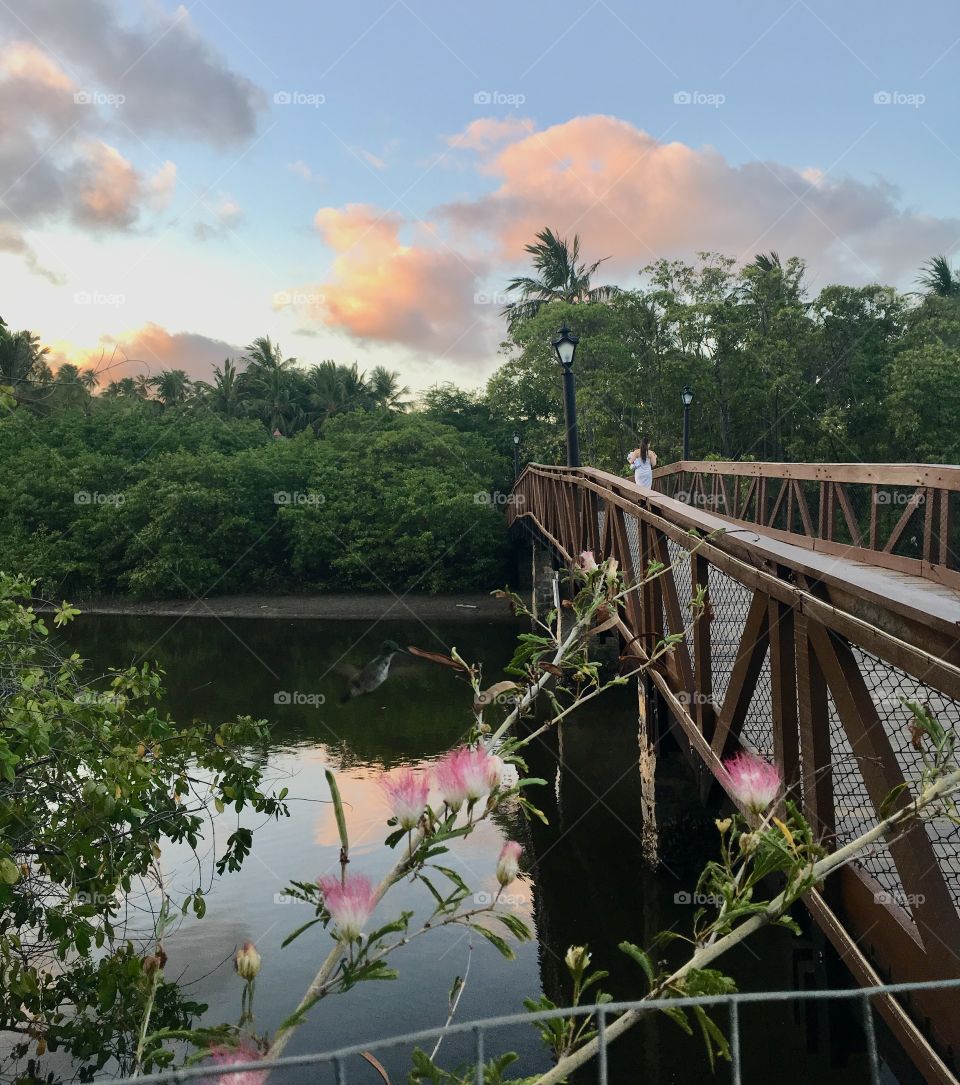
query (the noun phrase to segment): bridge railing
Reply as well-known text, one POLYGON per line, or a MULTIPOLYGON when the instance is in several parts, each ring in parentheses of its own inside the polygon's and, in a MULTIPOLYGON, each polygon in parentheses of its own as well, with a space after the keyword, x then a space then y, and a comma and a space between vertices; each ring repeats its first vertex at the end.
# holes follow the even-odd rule
MULTIPOLYGON (((743 1049, 754 1042, 771 1043, 771 1031, 765 1024, 755 1037, 743 1010, 755 1005, 822 1003, 859 1003, 870 1085, 881 1085, 881 1061, 872 1009, 883 1000, 907 995, 919 989, 918 985, 882 985, 874 989, 857 991, 851 989, 755 992, 589 1005, 507 1015, 457 1023, 320 1052, 215 1066, 196 1065, 139 1076, 138 1085, 209 1085, 247 1085, 252 1081, 277 1083, 305 1080, 349 1085, 350 1080, 372 1081, 371 1066, 383 1066, 375 1054, 388 1061, 393 1054, 403 1067, 393 1079, 385 1069, 378 1075, 382 1081, 406 1081, 413 1049, 429 1050, 441 1039, 459 1048, 458 1054, 475 1066, 474 1081, 479 1085, 491 1079, 483 1069, 516 1039, 516 1028, 553 1020, 596 1017, 598 1037, 595 1079, 599 1085, 608 1085, 608 1027, 623 1013, 634 1012, 649 1020, 659 1013, 702 1007, 717 1011, 718 1022, 728 1035, 730 1050, 730 1072, 717 1071, 717 1081, 731 1080, 735 1085, 751 1085, 743 1075, 743 1049), (326 1076, 318 1074, 320 1070, 333 1071, 326 1076)), ((943 990, 956 996, 960 980, 937 985, 943 990)), ((129 1077, 103 1082, 103 1085, 128 1085, 129 1077)))
POLYGON ((679 461, 654 471, 654 488, 659 492, 737 522, 762 527, 767 534, 829 554, 862 558, 880 566, 936 579, 960 588, 960 466, 919 464, 834 464, 704 461, 679 461))
MULTIPOLYGON (((740 523, 596 469, 529 465, 517 481, 507 513, 512 522, 525 524, 567 564, 586 548, 600 559, 615 557, 628 583, 639 583, 651 561, 668 566, 667 573, 630 594, 618 623, 625 656, 644 661, 666 633, 686 632, 673 654, 650 669, 648 678, 668 706, 680 742, 699 771, 703 792, 727 779, 721 763, 739 748, 753 749, 774 761, 808 819, 828 848, 848 843, 886 811, 911 802, 923 774, 923 748, 913 745, 909 701, 926 705, 945 726, 960 729, 960 596, 941 583, 863 562, 864 547, 851 560, 756 525, 740 523), (706 589, 706 614, 690 628, 690 599, 700 586, 706 589)), ((918 824, 835 873, 824 887, 807 895, 806 905, 861 983, 935 981, 960 976, 960 827, 948 822, 918 824)), ((955 1001, 927 991, 915 995, 910 1007, 884 1005, 883 1013, 919 1066, 938 1061, 917 1021, 928 1018, 936 1048, 960 1054, 960 1020, 955 1001)), ((930 1081, 953 1081, 931 1072, 930 1081)))

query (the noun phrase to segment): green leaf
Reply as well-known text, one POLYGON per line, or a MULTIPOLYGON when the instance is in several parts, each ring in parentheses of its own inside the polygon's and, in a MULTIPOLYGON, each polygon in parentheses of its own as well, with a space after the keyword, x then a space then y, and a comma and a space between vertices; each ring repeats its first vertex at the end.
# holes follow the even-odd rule
POLYGON ((342 801, 334 774, 327 768, 325 773, 334 807, 335 815, 342 848, 345 853, 349 853, 349 842, 342 801))
POLYGON ((642 968, 646 976, 651 987, 655 984, 655 971, 652 960, 647 953, 634 944, 627 941, 619 943, 619 949, 626 954, 642 968))
POLYGON ((318 923, 323 922, 324 917, 320 916, 314 918, 303 924, 288 935, 281 943, 281 948, 284 948, 306 931, 318 923))
POLYGON ((507 942, 503 938, 487 928, 478 924, 471 924, 471 929, 478 933, 497 948, 501 955, 510 960, 515 959, 515 954, 507 942))

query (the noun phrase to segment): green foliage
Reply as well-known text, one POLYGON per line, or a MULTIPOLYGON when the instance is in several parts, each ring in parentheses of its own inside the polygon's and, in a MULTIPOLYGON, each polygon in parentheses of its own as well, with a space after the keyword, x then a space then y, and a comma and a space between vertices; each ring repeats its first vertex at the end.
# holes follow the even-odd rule
MULTIPOLYGON (((158 864, 164 842, 185 843, 196 850, 211 807, 249 810, 272 818, 287 814, 282 798, 261 791, 261 769, 242 752, 266 739, 265 724, 247 718, 218 726, 175 724, 152 705, 161 690, 161 675, 147 665, 112 671, 94 684, 85 682, 79 656, 61 657, 50 644, 44 621, 19 601, 32 591, 31 583, 0 574, 0 679, 4 691, 0 745, 0 1026, 17 1037, 9 1056, 15 1063, 27 1059, 37 1076, 43 1051, 65 1051, 85 1076, 114 1059, 129 1068, 147 1003, 153 997, 152 1028, 184 1029, 202 1009, 161 977, 161 955, 135 946, 136 930, 127 928, 127 894, 149 892, 164 913, 170 903, 201 918, 205 907, 202 885, 197 884, 176 902, 169 902, 158 864)), ((215 860, 218 872, 239 868, 251 845, 249 830, 237 829, 215 860)), ((77 612, 64 603, 55 617, 59 625, 77 612)), ((147 935, 161 943, 163 930, 151 929, 147 935)))
POLYGON ((806 286, 802 260, 763 253, 742 267, 718 253, 701 253, 696 264, 661 259, 641 270, 642 286, 588 302, 560 291, 521 311, 510 330, 506 360, 488 383, 487 402, 522 433, 524 459, 558 463, 563 454, 561 370, 549 344, 564 320, 581 338, 575 361, 581 441, 585 462, 624 474, 626 454, 646 432, 663 464, 679 457, 682 417, 680 393, 685 383, 693 386, 692 456, 783 460, 955 462, 960 454, 955 430, 960 314, 955 274, 939 265, 927 283, 928 295, 918 301, 879 284, 857 287, 830 284, 813 297, 806 286))
POLYGON ((309 430, 290 440, 272 440, 258 421, 218 418, 205 409, 187 406, 160 411, 153 402, 98 397, 91 410, 65 409, 39 419, 24 410, 0 418, 0 457, 8 468, 0 540, 9 564, 57 594, 122 592, 149 597, 312 588, 320 590, 456 590, 485 587, 503 576, 506 532, 502 510, 488 495, 509 489, 508 460, 493 451, 486 439, 419 416, 383 412, 344 415, 330 421, 319 439, 309 430))

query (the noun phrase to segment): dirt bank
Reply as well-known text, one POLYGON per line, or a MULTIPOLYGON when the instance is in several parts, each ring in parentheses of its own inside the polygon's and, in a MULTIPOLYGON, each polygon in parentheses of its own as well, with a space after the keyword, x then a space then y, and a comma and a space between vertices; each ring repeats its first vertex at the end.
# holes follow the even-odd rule
POLYGON ((142 601, 118 598, 92 599, 73 603, 84 613, 207 617, 262 618, 379 619, 399 619, 418 617, 426 620, 513 621, 510 610, 505 602, 486 594, 440 595, 411 594, 403 596, 385 594, 349 595, 344 594, 275 596, 226 595, 203 599, 142 601))

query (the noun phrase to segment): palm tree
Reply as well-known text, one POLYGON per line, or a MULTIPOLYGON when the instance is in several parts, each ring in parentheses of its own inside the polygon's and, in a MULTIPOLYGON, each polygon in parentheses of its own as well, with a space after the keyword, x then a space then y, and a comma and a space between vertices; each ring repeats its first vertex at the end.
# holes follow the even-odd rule
POLYGON ((927 296, 952 297, 960 297, 960 270, 951 268, 948 259, 945 255, 941 254, 931 258, 922 266, 920 275, 917 281, 924 289, 927 296))
POLYGON ((139 374, 133 379, 135 386, 135 395, 139 398, 145 400, 151 398, 152 390, 151 380, 144 374, 139 374))
POLYGON ((408 386, 399 387, 399 373, 388 370, 382 366, 375 366, 367 382, 370 393, 377 406, 388 410, 405 411, 408 405, 402 398, 410 394, 410 390, 408 386))
POLYGON ((216 412, 228 418, 235 418, 241 413, 242 407, 240 377, 234 362, 229 358, 224 361, 223 368, 214 367, 214 381, 212 385, 202 385, 206 400, 216 412))
POLYGON ((20 402, 36 397, 31 394, 35 386, 50 378, 50 372, 45 361, 49 348, 40 346, 40 338, 27 331, 11 332, 0 317, 0 385, 10 388, 16 400, 20 402))
POLYGON ((79 381, 88 392, 92 393, 99 383, 99 378, 95 370, 91 369, 83 369, 78 375, 79 381))
POLYGON ((246 348, 244 357, 248 364, 248 370, 261 370, 290 369, 296 362, 295 358, 283 358, 283 354, 279 343, 273 343, 269 336, 262 336, 254 339, 246 348))
POLYGON ((105 398, 123 398, 132 399, 138 397, 138 387, 134 378, 128 376, 110 382, 106 387, 101 394, 105 398))
POLYGON ((519 292, 519 299, 506 305, 500 314, 506 317, 509 331, 537 314, 542 307, 552 301, 559 300, 571 303, 592 303, 608 301, 619 293, 619 288, 608 285, 591 287, 591 279, 603 260, 587 265, 580 263, 580 238, 575 234, 572 244, 547 228, 537 234, 536 242, 525 246, 525 250, 533 259, 533 266, 539 277, 520 277, 511 279, 506 292, 519 292))
POLYGON ((300 409, 296 402, 297 383, 295 379, 296 375, 283 368, 271 368, 256 373, 250 379, 248 385, 251 397, 251 407, 273 433, 276 429, 285 435, 293 428, 301 415, 300 409))
POLYGON ((186 372, 181 369, 164 370, 156 376, 149 379, 148 383, 156 390, 158 399, 166 408, 181 403, 186 399, 191 386, 191 382, 186 372))

